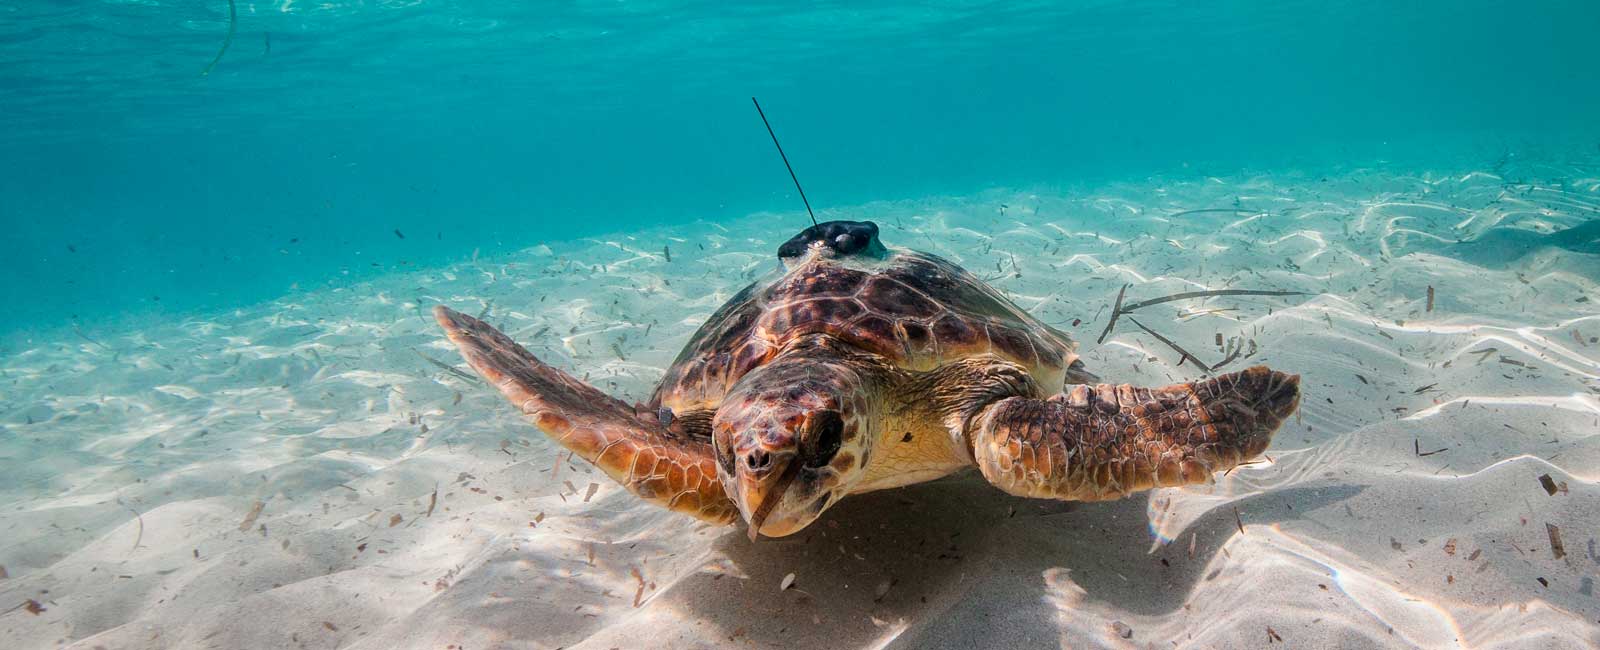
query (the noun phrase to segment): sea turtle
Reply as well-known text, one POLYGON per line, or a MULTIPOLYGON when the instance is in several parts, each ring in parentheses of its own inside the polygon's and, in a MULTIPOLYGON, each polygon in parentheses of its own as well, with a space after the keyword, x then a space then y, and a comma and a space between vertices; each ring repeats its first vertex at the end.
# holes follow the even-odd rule
POLYGON ((1298 376, 1256 367, 1202 381, 1152 388, 1094 383, 1067 335, 1037 320, 970 273, 934 255, 882 246, 874 223, 835 221, 809 227, 778 249, 783 268, 737 293, 694 334, 647 403, 631 406, 541 361, 503 334, 480 320, 438 305, 434 315, 471 366, 553 439, 593 464, 641 498, 713 523, 747 522, 749 537, 793 535, 846 495, 928 481, 974 465, 991 484, 1016 496, 1069 500, 1103 500, 1150 488, 1200 483, 1261 453, 1299 400, 1298 376))

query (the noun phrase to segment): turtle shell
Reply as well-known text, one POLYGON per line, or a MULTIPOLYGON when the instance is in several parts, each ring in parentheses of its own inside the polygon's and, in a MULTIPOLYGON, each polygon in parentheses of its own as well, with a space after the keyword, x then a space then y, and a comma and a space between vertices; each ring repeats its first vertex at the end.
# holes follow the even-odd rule
POLYGON ((1046 390, 1062 387, 1068 366, 1077 358, 1071 337, 1032 317, 971 273, 935 255, 896 249, 882 260, 856 257, 809 256, 779 275, 751 284, 718 309, 694 335, 666 373, 651 402, 679 412, 715 408, 734 383, 751 370, 769 361, 793 339, 823 333, 887 358, 908 370, 927 370, 970 356, 991 353, 1024 366, 1046 390))

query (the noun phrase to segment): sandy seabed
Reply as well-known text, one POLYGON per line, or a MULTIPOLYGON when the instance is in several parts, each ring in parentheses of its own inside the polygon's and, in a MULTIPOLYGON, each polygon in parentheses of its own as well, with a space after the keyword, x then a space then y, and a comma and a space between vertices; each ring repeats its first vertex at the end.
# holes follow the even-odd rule
POLYGON ((1523 174, 1353 171, 1331 178, 1289 175, 1144 182, 1071 190, 1006 191, 831 209, 823 218, 875 219, 887 244, 939 253, 986 277, 1034 314, 1077 337, 1089 367, 1109 381, 1162 384, 1201 376, 1180 354, 1125 321, 1096 345, 1123 284, 1130 302, 1190 290, 1231 287, 1297 290, 1310 296, 1172 302, 1139 310, 1139 320, 1210 363, 1263 364, 1303 375, 1304 404, 1259 463, 1239 468, 1209 486, 1158 490, 1111 503, 1073 504, 1009 498, 973 474, 848 498, 800 535, 751 544, 739 528, 716 528, 644 504, 546 439, 466 369, 426 311, 437 302, 486 317, 543 358, 627 399, 643 399, 697 325, 748 281, 776 266, 775 247, 805 224, 803 214, 767 214, 561 243, 340 288, 297 293, 255 307, 127 331, 94 330, 10 351, 0 360, 0 648, 760 648, 1276 647, 1579 648, 1600 646, 1600 473, 1600 245, 1560 232, 1600 218, 1600 179, 1587 167, 1550 167, 1523 174))

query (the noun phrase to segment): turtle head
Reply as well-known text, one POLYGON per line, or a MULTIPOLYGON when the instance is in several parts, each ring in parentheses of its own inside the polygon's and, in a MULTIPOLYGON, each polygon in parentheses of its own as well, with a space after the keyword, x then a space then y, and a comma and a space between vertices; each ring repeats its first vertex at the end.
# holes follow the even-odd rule
POLYGON ((748 524, 752 540, 761 534, 777 538, 800 531, 851 490, 861 477, 877 431, 870 383, 859 369, 844 361, 809 358, 780 359, 749 373, 736 384, 713 419, 712 434, 721 482, 748 524))

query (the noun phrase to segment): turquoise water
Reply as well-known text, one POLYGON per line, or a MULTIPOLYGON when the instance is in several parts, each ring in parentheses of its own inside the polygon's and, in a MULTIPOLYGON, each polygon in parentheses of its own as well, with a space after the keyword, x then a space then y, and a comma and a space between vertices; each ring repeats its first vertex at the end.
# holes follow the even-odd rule
MULTIPOLYGON (((887 4, 345 1, 237 2, 231 36, 227 1, 0 2, 0 648, 1035 648, 1484 648, 1530 650, 1600 648, 1600 541, 1600 82, 1600 4, 1592 2, 1136 2, 887 4), (930 425, 929 400, 923 368, 893 373, 891 394, 840 402, 851 416, 905 398, 871 454, 883 486, 956 470, 932 481, 843 495, 794 534, 750 540, 745 521, 719 526, 647 503, 584 459, 587 432, 545 435, 518 408, 545 409, 543 423, 635 432, 705 421, 694 403, 631 412, 553 374, 558 369, 627 404, 648 400, 694 333, 755 279, 779 277, 778 247, 811 222, 750 100, 759 98, 820 219, 876 221, 883 244, 942 256, 1075 344, 1087 373, 1176 396, 1215 393, 1172 386, 1261 365, 1299 376, 1300 404, 1250 463, 1110 501, 1077 502, 1011 497, 959 455, 991 433, 930 425), (441 305, 484 320, 556 370, 467 345, 465 358, 430 311, 441 305)), ((1255 416, 1254 406, 1228 401, 1180 434, 1049 421, 1029 431, 1081 449, 1184 444, 1255 416)), ((816 301, 764 322, 762 336, 785 337, 786 318, 819 314, 816 301)), ((687 460, 722 463, 692 431, 679 449, 687 460)), ((855 296, 921 305, 889 284, 855 296)), ((707 381, 706 405, 749 407, 707 381)), ((938 350, 989 351, 949 330, 938 350)))
POLYGON ((761 97, 814 203, 820 207, 1028 185, 1077 186, 1150 176, 1393 165, 1409 170, 1491 165, 1507 155, 1571 157, 1599 146, 1600 84, 1593 83, 1600 9, 1587 2, 1149 2, 832 4, 653 2, 281 2, 238 2, 236 36, 209 75, 201 76, 229 32, 226 2, 6 3, 0 6, 0 205, 7 245, 3 291, 7 334, 235 307, 313 287, 576 237, 800 207, 747 98, 761 97))

